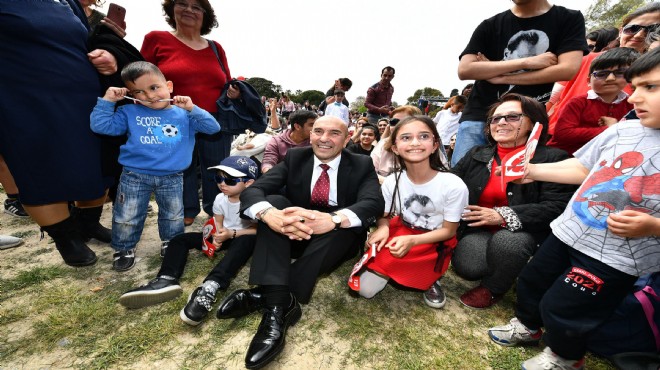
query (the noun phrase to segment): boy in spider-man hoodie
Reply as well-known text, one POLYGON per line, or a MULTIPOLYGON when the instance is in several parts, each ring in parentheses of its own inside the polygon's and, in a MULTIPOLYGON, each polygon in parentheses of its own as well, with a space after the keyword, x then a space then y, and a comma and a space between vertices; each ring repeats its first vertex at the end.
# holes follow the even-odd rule
POLYGON ((636 89, 629 99, 634 105, 638 120, 630 120, 609 128, 575 153, 575 157, 558 163, 540 164, 529 164, 524 181, 550 181, 563 183, 582 184, 561 216, 551 223, 553 232, 519 276, 517 288, 516 316, 508 325, 491 328, 488 333, 492 340, 506 347, 540 341, 543 326, 547 332, 543 338, 547 346, 542 353, 523 363, 523 369, 583 369, 587 339, 601 323, 608 319, 625 296, 630 292, 637 277, 660 270, 660 127, 660 48, 656 48, 634 62, 627 72, 626 77, 636 89))

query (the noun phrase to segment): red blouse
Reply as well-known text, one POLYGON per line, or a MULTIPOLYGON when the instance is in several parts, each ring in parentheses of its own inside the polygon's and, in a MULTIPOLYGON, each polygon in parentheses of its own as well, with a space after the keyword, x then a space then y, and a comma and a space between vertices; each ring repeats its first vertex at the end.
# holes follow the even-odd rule
POLYGON ((168 31, 152 31, 145 36, 141 50, 142 54, 146 60, 158 66, 168 80, 173 82, 174 95, 190 96, 194 104, 207 111, 213 113, 217 111, 216 101, 219 97, 226 82, 231 79, 231 75, 224 50, 216 41, 215 43, 228 75, 224 74, 213 51, 210 47, 199 50, 195 50, 186 45, 168 31))

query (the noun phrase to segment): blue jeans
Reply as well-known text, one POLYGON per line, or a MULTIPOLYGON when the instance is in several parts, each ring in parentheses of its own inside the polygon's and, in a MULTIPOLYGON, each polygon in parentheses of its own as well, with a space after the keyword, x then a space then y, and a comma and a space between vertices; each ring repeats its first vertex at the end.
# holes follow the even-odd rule
POLYGON ((161 176, 142 174, 124 170, 121 176, 115 202, 113 208, 112 235, 112 247, 116 250, 128 250, 134 248, 140 239, 147 214, 147 209, 151 194, 154 193, 158 209, 158 220, 159 236, 162 241, 170 241, 174 236, 184 233, 182 191, 183 193, 183 174, 179 173, 171 175, 161 176))
POLYGON ((485 123, 484 121, 465 121, 460 123, 457 135, 456 142, 451 161, 451 166, 454 167, 465 154, 470 151, 473 147, 478 146, 485 145, 487 142, 483 131, 485 123))
POLYGON ((192 162, 189 168, 184 171, 183 200, 185 217, 194 218, 200 213, 200 208, 198 190, 197 169, 200 167, 202 188, 202 208, 210 217, 213 216, 212 206, 215 199, 219 192, 218 186, 214 179, 216 170, 207 170, 208 167, 217 166, 224 159, 230 155, 230 151, 233 135, 227 133, 222 132, 210 135, 201 133, 196 135, 196 144, 192 162))

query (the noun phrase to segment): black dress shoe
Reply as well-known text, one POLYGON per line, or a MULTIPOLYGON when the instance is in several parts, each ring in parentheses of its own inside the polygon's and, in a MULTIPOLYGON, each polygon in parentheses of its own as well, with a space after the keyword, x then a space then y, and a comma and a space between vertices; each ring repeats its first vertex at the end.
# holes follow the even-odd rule
POLYGON ((248 349, 245 360, 246 368, 251 369, 260 369, 268 364, 281 353, 284 347, 287 328, 296 324, 301 317, 302 313, 301 307, 296 298, 292 295, 292 300, 290 305, 286 308, 278 306, 271 307, 267 307, 264 313, 257 332, 253 338, 248 349))
POLYGON ((236 290, 224 299, 219 306, 216 315, 218 319, 239 318, 247 315, 264 307, 264 302, 261 289, 259 287, 248 290, 244 289, 236 290))

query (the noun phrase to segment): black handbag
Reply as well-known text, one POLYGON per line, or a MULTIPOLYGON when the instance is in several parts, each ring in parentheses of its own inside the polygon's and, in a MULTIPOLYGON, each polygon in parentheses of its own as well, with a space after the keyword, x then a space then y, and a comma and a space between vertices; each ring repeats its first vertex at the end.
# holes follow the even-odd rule
MULTIPOLYGON (((261 102, 260 96, 254 87, 245 81, 241 81, 234 79, 227 82, 223 88, 221 95, 216 102, 218 109, 215 117, 221 127, 221 132, 224 132, 236 135, 243 134, 247 128, 256 133, 264 133, 267 127, 267 120, 265 107, 261 102), (228 99, 227 94, 230 85, 233 85, 241 91, 241 99, 228 99)), ((215 55, 224 73, 227 77, 227 73, 214 42, 207 40, 215 55)))

